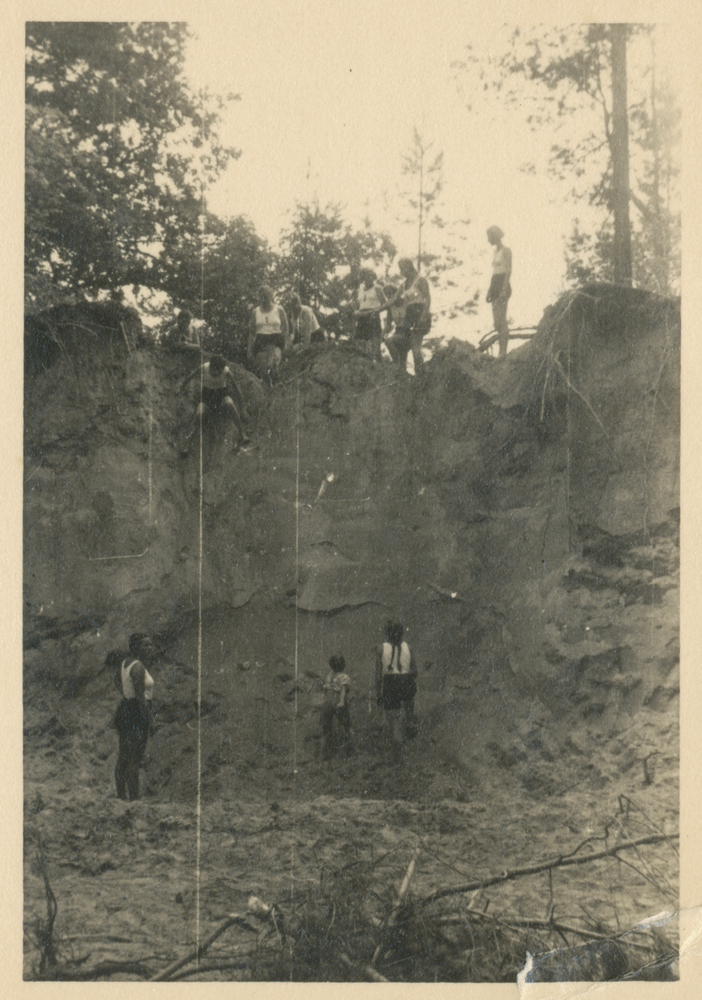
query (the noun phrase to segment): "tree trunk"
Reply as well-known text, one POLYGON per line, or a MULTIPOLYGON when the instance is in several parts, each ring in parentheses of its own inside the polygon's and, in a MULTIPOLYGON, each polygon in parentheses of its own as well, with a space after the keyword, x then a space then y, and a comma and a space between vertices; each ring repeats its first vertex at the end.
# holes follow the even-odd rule
POLYGON ((632 262, 629 205, 630 194, 629 179, 626 42, 628 28, 627 24, 611 24, 612 112, 612 129, 611 142, 613 186, 614 242, 614 279, 617 284, 632 285, 632 262))

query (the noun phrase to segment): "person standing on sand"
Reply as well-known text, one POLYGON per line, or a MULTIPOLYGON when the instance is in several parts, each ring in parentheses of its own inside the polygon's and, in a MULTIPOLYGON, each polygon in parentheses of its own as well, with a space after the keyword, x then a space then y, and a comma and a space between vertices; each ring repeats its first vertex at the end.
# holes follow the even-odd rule
POLYGON ((502 244, 504 234, 500 227, 493 225, 488 228, 487 235, 488 242, 495 247, 492 266, 492 279, 486 298, 487 303, 492 303, 493 321, 498 337, 499 351, 498 358, 502 359, 506 356, 509 337, 509 328, 507 320, 507 306, 511 293, 512 251, 502 244))
POLYGON ((333 737, 334 719, 342 727, 347 755, 353 751, 350 734, 351 724, 349 710, 349 695, 351 682, 346 670, 345 661, 343 655, 333 655, 329 661, 330 671, 325 680, 323 687, 325 698, 322 709, 323 759, 329 759, 333 753, 333 737))
MULTIPOLYGON (((153 642, 149 636, 141 633, 133 633, 129 639, 130 655, 121 661, 119 669, 119 679, 122 698, 114 717, 113 724, 119 735, 119 750, 115 773, 117 798, 135 800, 140 798, 139 783, 139 770, 142 765, 149 735, 153 732, 151 709, 154 681, 144 664, 152 665, 154 657, 153 642)), ((106 664, 110 665, 114 660, 114 653, 107 656, 106 664)))
POLYGON ((404 738, 410 738, 416 735, 416 720, 414 712, 414 700, 417 692, 416 677, 416 667, 409 645, 402 640, 404 629, 403 624, 388 621, 385 626, 385 641, 378 646, 377 650, 375 670, 376 704, 384 710, 386 724, 393 744, 397 741, 396 730, 398 721, 402 720, 402 734, 404 738))

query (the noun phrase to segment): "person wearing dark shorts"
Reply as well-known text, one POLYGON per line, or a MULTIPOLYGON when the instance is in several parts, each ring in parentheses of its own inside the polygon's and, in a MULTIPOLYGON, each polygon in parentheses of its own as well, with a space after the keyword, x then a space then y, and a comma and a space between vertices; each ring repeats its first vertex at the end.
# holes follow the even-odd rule
MULTIPOLYGON (((119 748, 115 774, 117 798, 135 800, 140 798, 139 771, 142 765, 149 736, 152 730, 151 705, 154 682, 145 665, 153 663, 153 644, 149 636, 139 633, 133 633, 129 640, 130 655, 120 661, 117 679, 123 697, 112 721, 119 738, 119 748)), ((107 656, 106 664, 111 665, 114 660, 114 653, 107 656)))
POLYGON ((386 340, 386 345, 394 361, 398 362, 404 373, 408 355, 412 351, 415 375, 423 364, 422 349, 422 340, 431 330, 431 295, 429 285, 426 279, 419 275, 412 260, 408 258, 401 258, 397 264, 404 281, 392 302, 393 306, 403 306, 403 313, 396 323, 394 334, 386 340))
POLYGON ((224 358, 220 355, 214 355, 210 361, 206 362, 186 379, 183 388, 199 374, 201 383, 200 399, 195 412, 195 423, 186 437, 190 438, 200 420, 207 415, 231 417, 238 429, 240 445, 248 444, 250 440, 245 428, 244 421, 249 421, 249 416, 242 395, 224 358), (233 400, 236 395, 238 406, 233 400))
POLYGON ((385 628, 385 640, 377 649, 375 673, 376 693, 376 703, 384 712, 385 720, 391 740, 396 743, 397 724, 401 720, 402 737, 411 738, 416 734, 416 721, 414 709, 414 701, 417 691, 415 663, 408 644, 402 640, 404 629, 402 623, 387 621, 385 628))
POLYGON ((271 382, 289 345, 289 328, 286 314, 283 308, 275 302, 272 287, 263 284, 259 290, 259 304, 251 313, 247 350, 247 358, 258 376, 271 382))

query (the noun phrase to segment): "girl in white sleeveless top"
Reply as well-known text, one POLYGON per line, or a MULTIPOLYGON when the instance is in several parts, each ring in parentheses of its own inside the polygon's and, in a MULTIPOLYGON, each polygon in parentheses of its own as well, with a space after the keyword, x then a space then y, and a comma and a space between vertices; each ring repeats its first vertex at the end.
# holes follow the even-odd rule
POLYGON ((254 366, 261 377, 268 376, 277 368, 288 345, 288 325, 286 313, 274 300, 273 292, 270 286, 264 285, 259 289, 259 305, 252 310, 247 351, 247 359, 254 362, 254 366))
POLYGON ((380 346, 382 333, 379 309, 385 305, 385 297, 381 288, 377 283, 377 276, 371 268, 363 268, 359 274, 360 282, 356 294, 356 332, 355 339, 370 344, 371 356, 376 360, 381 360, 381 353, 380 346))
MULTIPOLYGON (((135 633, 129 639, 130 655, 121 661, 119 677, 122 699, 115 715, 113 724, 119 735, 119 750, 115 773, 117 796, 121 799, 137 800, 140 796, 139 775, 152 725, 150 710, 155 682, 142 661, 152 662, 153 656, 153 644, 149 636, 135 633)), ((115 654, 109 654, 107 663, 115 654)))
POLYGON ((402 624, 388 621, 385 627, 385 640, 378 648, 376 658, 376 704, 384 710, 385 720, 392 743, 396 741, 396 725, 401 716, 403 737, 410 738, 416 734, 416 723, 414 711, 414 699, 417 691, 416 678, 416 668, 409 645, 402 640, 404 629, 402 624))

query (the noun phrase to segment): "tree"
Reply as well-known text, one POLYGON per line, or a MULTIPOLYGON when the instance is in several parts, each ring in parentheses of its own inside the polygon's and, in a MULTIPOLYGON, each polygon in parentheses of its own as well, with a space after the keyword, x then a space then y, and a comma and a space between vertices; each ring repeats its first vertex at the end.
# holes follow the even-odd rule
POLYGON ((111 289, 130 284, 177 291, 173 265, 183 240, 198 229, 203 185, 210 183, 239 152, 221 145, 216 130, 223 102, 206 94, 196 98, 188 88, 181 69, 188 28, 178 23, 99 23, 41 22, 26 25, 27 168, 25 261, 30 293, 32 282, 44 276, 61 292, 111 289))
MULTIPOLYGON (((447 288, 456 287, 456 282, 449 276, 451 271, 462 266, 463 260, 456 254, 456 241, 466 239, 459 231, 469 225, 470 219, 457 220, 449 226, 441 213, 441 195, 444 185, 443 172, 444 152, 432 155, 434 144, 421 134, 415 125, 413 132, 412 145, 404 157, 401 172, 411 179, 412 187, 402 193, 413 213, 399 220, 416 228, 417 238, 417 269, 433 284, 442 284, 447 288)), ((472 298, 453 305, 448 311, 449 319, 461 313, 473 313, 477 311, 478 291, 472 298)))
POLYGON ((386 272, 397 251, 389 235, 373 231, 368 220, 363 230, 354 232, 343 219, 340 205, 329 204, 322 210, 319 205, 297 204, 291 227, 282 234, 280 240, 282 252, 276 264, 273 278, 277 293, 286 296, 295 291, 304 303, 312 305, 316 309, 338 309, 348 304, 357 284, 361 267, 370 263, 386 272))
POLYGON ((425 226, 431 224, 443 227, 443 221, 436 215, 430 215, 436 207, 437 200, 443 188, 443 152, 439 152, 432 161, 429 156, 434 144, 426 140, 414 126, 412 146, 404 158, 402 169, 403 173, 411 178, 416 188, 408 194, 408 202, 414 213, 414 219, 417 229, 417 269, 421 272, 422 264, 429 265, 435 259, 435 255, 426 254, 423 240, 425 226))
POLYGON ((612 99, 612 129, 608 137, 612 160, 612 204, 614 220, 614 244, 613 249, 614 279, 616 283, 632 285, 631 230, 629 210, 630 193, 629 178, 629 135, 627 105, 627 61, 626 57, 627 35, 627 24, 611 24, 609 28, 611 57, 612 99))
POLYGON ((202 316, 206 320, 208 331, 206 346, 242 363, 245 357, 250 313, 258 298, 258 290, 262 283, 268 283, 274 256, 263 239, 258 236, 250 220, 240 217, 225 222, 209 215, 204 240, 204 250, 201 267, 184 267, 185 287, 195 304, 202 296, 202 316))
POLYGON ((329 299, 328 286, 336 271, 346 263, 343 244, 346 228, 341 216, 341 208, 337 205, 327 205, 323 211, 318 204, 310 205, 297 203, 291 227, 282 233, 280 240, 282 255, 279 259, 275 274, 276 291, 286 294, 296 292, 304 302, 316 308, 333 306, 329 299))
POLYGON ((588 24, 557 28, 514 29, 505 53, 492 61, 471 54, 459 67, 462 74, 478 74, 478 85, 499 94, 502 103, 520 111, 534 129, 549 130, 554 135, 549 168, 554 179, 568 183, 576 211, 567 258, 569 278, 593 277, 627 283, 632 279, 650 286, 654 273, 656 290, 669 294, 674 289, 680 264, 669 255, 679 242, 679 214, 676 208, 675 143, 679 141, 672 126, 665 133, 657 127, 662 111, 662 97, 652 78, 654 62, 650 52, 656 27, 636 24, 588 24), (667 205, 656 195, 655 164, 669 163, 667 175, 671 197, 667 205), (658 239, 651 241, 652 227, 658 227, 658 239), (629 214, 632 204, 638 211, 634 218, 629 214), (636 70, 628 74, 627 64, 636 70))

